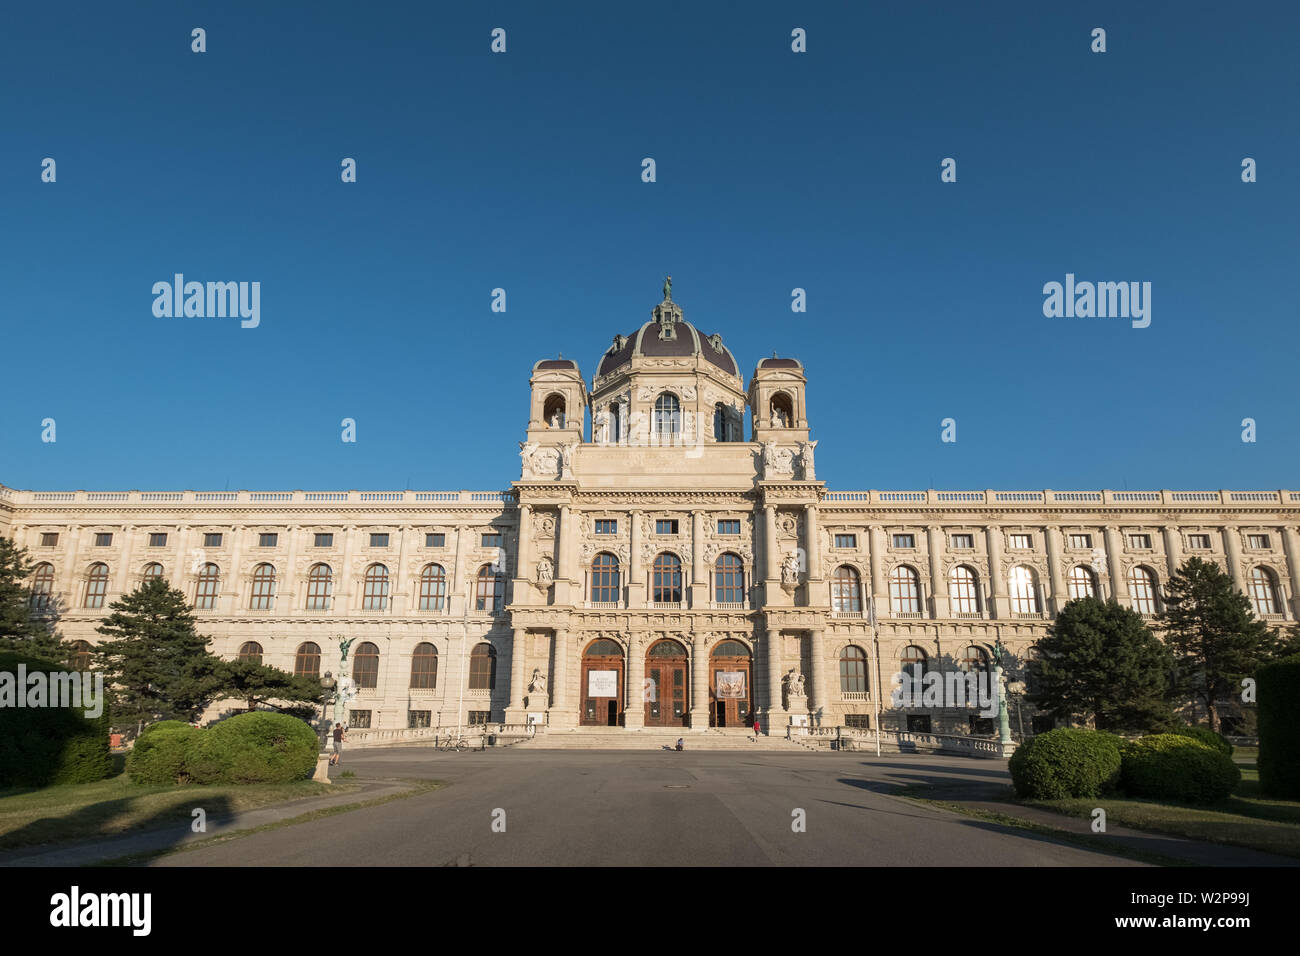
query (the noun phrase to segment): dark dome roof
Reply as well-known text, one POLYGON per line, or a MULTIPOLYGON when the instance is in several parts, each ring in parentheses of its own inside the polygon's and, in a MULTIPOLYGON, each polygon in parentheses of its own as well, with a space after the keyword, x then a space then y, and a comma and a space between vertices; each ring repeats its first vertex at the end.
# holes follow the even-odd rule
POLYGON ((690 357, 698 354, 711 364, 730 375, 738 376, 738 369, 734 357, 721 341, 721 336, 701 334, 690 322, 679 320, 665 326, 657 321, 649 321, 629 335, 616 337, 615 343, 602 357, 596 374, 600 376, 613 371, 630 361, 635 356, 662 357, 690 357), (665 339, 660 332, 665 329, 671 331, 671 337, 665 339))
POLYGON ((577 370, 577 363, 571 360, 556 359, 558 360, 546 360, 540 361, 536 364, 535 369, 568 369, 577 370))
POLYGON ((801 365, 797 360, 788 358, 774 358, 762 359, 758 364, 758 368, 789 368, 802 369, 801 365))

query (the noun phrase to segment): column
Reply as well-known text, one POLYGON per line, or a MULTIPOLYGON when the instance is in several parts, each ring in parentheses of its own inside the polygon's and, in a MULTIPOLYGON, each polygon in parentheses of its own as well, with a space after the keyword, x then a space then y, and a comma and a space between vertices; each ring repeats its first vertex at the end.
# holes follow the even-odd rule
POLYGON ((1046 527, 1045 532, 1049 576, 1051 581, 1052 597, 1051 611, 1056 614, 1068 600, 1068 594, 1063 567, 1063 544, 1060 530, 1055 527, 1046 527))
POLYGON ((119 565, 116 576, 116 591, 120 596, 130 591, 129 580, 129 566, 132 550, 132 540, 135 530, 135 525, 127 524, 122 528, 122 545, 118 558, 119 565))
POLYGON ((781 690, 780 633, 769 630, 762 637, 764 644, 764 661, 767 673, 768 705, 768 723, 764 729, 770 734, 783 734, 786 722, 781 690))
POLYGON ((525 697, 527 685, 526 668, 527 646, 527 631, 523 628, 514 628, 512 632, 509 703, 505 716, 506 723, 524 723, 526 719, 525 697))
POLYGON ((691 656, 691 678, 690 725, 697 730, 709 727, 709 698, 708 687, 709 655, 708 650, 709 634, 702 632, 696 632, 693 637, 691 656))
POLYGON ((1107 565, 1111 582, 1112 595, 1115 600, 1125 606, 1131 606, 1130 596, 1127 587, 1120 558, 1122 551, 1122 544, 1118 530, 1115 526, 1108 525, 1104 529, 1107 565))
POLYGON ((245 530, 240 527, 232 527, 231 534, 233 541, 229 571, 222 571, 224 579, 230 583, 229 587, 222 587, 218 600, 218 607, 228 614, 233 612, 243 599, 244 584, 250 577, 241 567, 243 544, 245 530))
POLYGON ((1240 554, 1240 536, 1239 529, 1235 527, 1223 527, 1222 533, 1229 572, 1232 574, 1235 588, 1243 593, 1247 592, 1245 577, 1240 554))
POLYGON ((574 578, 574 567, 573 552, 576 535, 573 525, 573 514, 570 505, 562 504, 559 510, 559 525, 557 532, 558 565, 554 587, 555 604, 568 604, 573 600, 572 593, 574 578))
POLYGON ((777 543, 776 518, 775 519, 776 509, 774 505, 765 505, 764 510, 765 538, 765 555, 766 579, 770 582, 779 582, 781 576, 777 543))
MULTIPOLYGON (((84 594, 78 593, 79 571, 77 563, 81 534, 81 527, 73 523, 64 530, 64 539, 67 543, 66 558, 62 568, 58 570, 56 579, 55 596, 63 594, 68 609, 79 608, 84 601, 84 594)), ((180 587, 181 581, 173 579, 173 587, 180 587)))
POLYGON ((409 553, 408 534, 409 530, 407 526, 400 525, 395 528, 398 539, 399 551, 395 578, 392 585, 390 601, 393 615, 398 616, 404 615, 413 605, 411 599, 411 588, 408 579, 409 553))
POLYGON ((627 583, 628 607, 642 607, 646 605, 645 581, 641 550, 641 512, 634 510, 629 513, 630 529, 630 569, 627 583))
MULTIPOLYGON (((624 726, 629 729, 638 729, 644 727, 645 705, 645 654, 646 650, 644 634, 633 630, 628 636, 628 656, 625 669, 627 684, 624 696, 624 726)), ((671 688, 662 686, 658 689, 661 696, 661 706, 664 702, 663 695, 671 693, 671 688)))
POLYGON ((946 546, 942 529, 937 526, 929 526, 928 531, 928 544, 933 614, 934 618, 943 619, 950 616, 949 602, 946 584, 942 573, 941 558, 946 546))
POLYGON ((570 655, 570 635, 566 629, 557 629, 554 633, 554 666, 551 678, 551 703, 553 711, 567 712, 570 706, 571 687, 568 666, 570 655))
POLYGON ((1288 526, 1283 528, 1283 543, 1289 572, 1293 620, 1300 618, 1300 538, 1295 527, 1288 526))
MULTIPOLYGON (((520 504, 518 511, 518 521, 515 578, 523 580, 531 580, 533 576, 531 548, 532 509, 530 505, 520 504)), ((516 593, 514 597, 517 602, 521 599, 522 594, 516 593)))
POLYGON ((692 570, 690 592, 690 607, 696 608, 708 607, 709 578, 703 555, 704 529, 704 514, 695 510, 692 515, 692 570))
POLYGON ((1005 616, 1006 608, 1002 606, 1004 602, 1001 585, 1002 563, 1002 530, 1000 526, 987 526, 986 535, 989 563, 988 584, 988 609, 990 618, 996 619, 1005 616))
POLYGON ((1181 534, 1176 526, 1165 526, 1163 532, 1169 576, 1175 575, 1182 562, 1181 534))
POLYGON ((883 574, 883 556, 885 552, 885 538, 883 529, 877 526, 873 526, 869 529, 870 551, 870 595, 875 599, 877 616, 882 617, 887 614, 889 608, 883 574))
POLYGON ((819 628, 809 631, 810 645, 809 706, 813 721, 818 725, 830 712, 830 689, 825 680, 825 648, 824 631, 819 628))
MULTIPOLYGON (((334 608, 338 611, 349 613, 359 608, 359 602, 354 603, 352 599, 355 584, 351 572, 351 561, 354 545, 355 528, 349 525, 344 531, 344 551, 342 565, 338 570, 335 588, 335 595, 332 602, 334 608)), ((458 542, 458 558, 459 556, 459 540, 458 542)))
POLYGON ((295 576, 296 559, 299 549, 299 536, 302 529, 297 525, 290 525, 285 528, 288 536, 288 548, 281 589, 276 592, 275 607, 278 614, 283 616, 297 613, 302 606, 297 598, 299 582, 295 576))

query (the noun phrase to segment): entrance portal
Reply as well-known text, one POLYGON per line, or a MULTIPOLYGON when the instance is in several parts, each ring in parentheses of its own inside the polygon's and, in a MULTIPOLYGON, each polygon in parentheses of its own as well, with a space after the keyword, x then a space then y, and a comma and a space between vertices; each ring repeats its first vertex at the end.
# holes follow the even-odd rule
POLYGON ((715 647, 710 657, 709 676, 709 690, 711 699, 710 722, 713 727, 748 727, 752 720, 751 653, 745 645, 735 640, 724 640, 715 647))
POLYGON ((644 721, 646 726, 673 726, 682 727, 687 725, 689 708, 686 690, 689 665, 685 648, 675 640, 659 640, 648 649, 646 662, 645 707, 644 721))
POLYGON ((583 655, 581 672, 582 704, 580 723, 586 726, 621 726, 624 709, 624 660, 622 648, 617 642, 609 639, 600 639, 589 645, 583 655))

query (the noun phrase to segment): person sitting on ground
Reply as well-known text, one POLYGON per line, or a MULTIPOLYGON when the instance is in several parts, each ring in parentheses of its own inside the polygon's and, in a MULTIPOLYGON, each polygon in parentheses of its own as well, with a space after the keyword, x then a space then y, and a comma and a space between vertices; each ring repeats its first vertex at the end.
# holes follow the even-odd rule
POLYGON ((682 751, 684 749, 683 742, 683 738, 679 737, 676 742, 676 747, 674 748, 678 751, 682 751))

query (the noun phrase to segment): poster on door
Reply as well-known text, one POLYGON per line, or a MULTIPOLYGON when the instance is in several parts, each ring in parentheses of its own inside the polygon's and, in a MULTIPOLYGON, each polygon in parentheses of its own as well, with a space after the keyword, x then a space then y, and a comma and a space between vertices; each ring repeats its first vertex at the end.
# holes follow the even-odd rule
POLYGON ((717 699, 743 699, 747 698, 746 687, 746 671, 718 671, 715 676, 716 694, 717 699))
POLYGON ((618 677, 620 673, 616 670, 590 670, 588 674, 588 697, 617 697, 619 684, 618 677))

